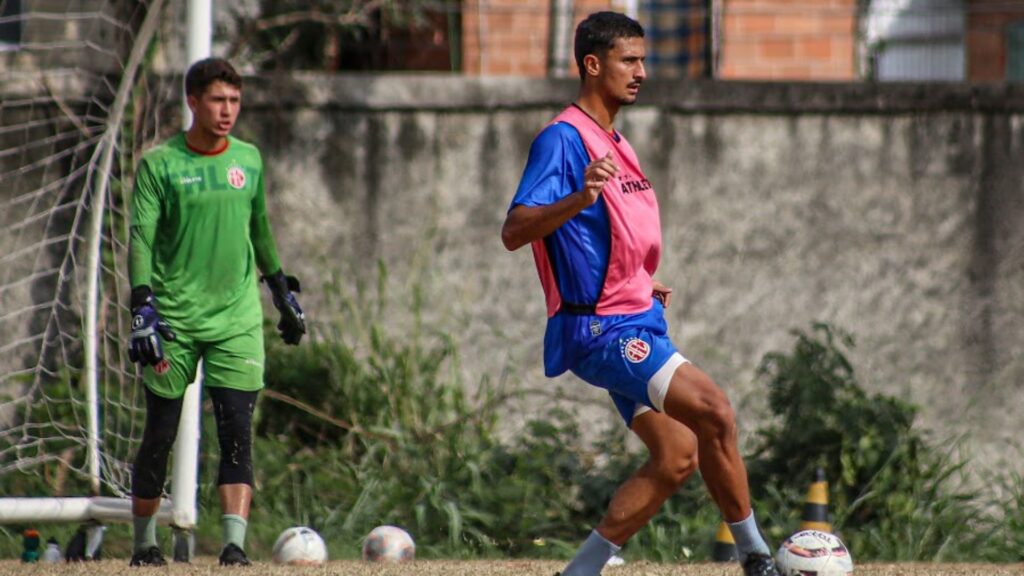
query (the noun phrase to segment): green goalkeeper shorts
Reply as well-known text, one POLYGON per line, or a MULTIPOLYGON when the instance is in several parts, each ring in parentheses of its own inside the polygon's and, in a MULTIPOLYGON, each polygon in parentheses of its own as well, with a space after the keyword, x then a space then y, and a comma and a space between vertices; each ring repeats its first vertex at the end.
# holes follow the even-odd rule
POLYGON ((164 357, 168 362, 168 369, 161 375, 151 366, 146 366, 143 371, 143 383, 156 395, 171 399, 180 398, 188 385, 195 381, 199 359, 203 360, 204 386, 226 388, 243 391, 262 390, 265 354, 262 328, 257 326, 250 330, 229 338, 213 342, 197 341, 178 331, 175 341, 162 340, 164 357))

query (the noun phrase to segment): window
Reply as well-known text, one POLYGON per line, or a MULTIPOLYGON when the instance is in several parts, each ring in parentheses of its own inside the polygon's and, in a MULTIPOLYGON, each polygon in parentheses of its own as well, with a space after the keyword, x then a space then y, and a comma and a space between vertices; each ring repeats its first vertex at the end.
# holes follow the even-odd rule
POLYGON ((1024 22, 1015 22, 1007 25, 1006 36, 1006 80, 1009 82, 1024 82, 1024 22))
POLYGON ((884 81, 959 81, 965 79, 965 11, 963 0, 871 0, 867 15, 866 40, 875 78, 884 81))
POLYGON ((647 40, 647 70, 653 75, 672 78, 691 77, 706 77, 711 75, 709 42, 710 18, 709 2, 705 0, 644 0, 640 5, 640 20, 645 28, 647 40))
POLYGON ((11 47, 15 47, 21 44, 22 38, 21 0, 0 0, 0 49, 11 47))

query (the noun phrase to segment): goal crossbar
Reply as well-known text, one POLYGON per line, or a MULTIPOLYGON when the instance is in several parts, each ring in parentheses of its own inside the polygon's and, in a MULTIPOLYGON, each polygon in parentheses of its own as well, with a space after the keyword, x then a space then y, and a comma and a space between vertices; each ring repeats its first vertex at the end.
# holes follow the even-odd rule
MULTIPOLYGON (((111 522, 128 522, 132 520, 131 499, 111 497, 5 497, 0 500, 0 524, 32 523, 111 522)), ((173 505, 169 499, 163 499, 157 517, 159 523, 175 525, 173 505)))

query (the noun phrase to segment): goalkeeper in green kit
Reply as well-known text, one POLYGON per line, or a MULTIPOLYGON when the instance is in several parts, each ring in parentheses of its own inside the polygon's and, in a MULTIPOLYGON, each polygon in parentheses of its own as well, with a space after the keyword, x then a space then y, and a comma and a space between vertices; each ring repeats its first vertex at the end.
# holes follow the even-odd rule
POLYGON ((156 539, 156 518, 166 477, 168 456, 175 440, 186 387, 195 380, 198 362, 203 359, 205 386, 213 402, 220 449, 218 483, 224 540, 220 565, 248 565, 244 544, 253 480, 251 421, 258 393, 263 386, 264 349, 257 267, 281 316, 278 329, 286 344, 298 344, 305 331, 305 317, 293 293, 299 290, 298 281, 283 274, 266 213, 262 159, 256 147, 230 136, 241 105, 241 78, 227 60, 212 58, 194 63, 185 76, 185 93, 194 119, 190 128, 146 153, 139 163, 131 205, 130 264, 132 327, 129 357, 141 365, 146 397, 146 424, 132 472, 132 506, 134 533, 133 567, 166 564, 156 539))

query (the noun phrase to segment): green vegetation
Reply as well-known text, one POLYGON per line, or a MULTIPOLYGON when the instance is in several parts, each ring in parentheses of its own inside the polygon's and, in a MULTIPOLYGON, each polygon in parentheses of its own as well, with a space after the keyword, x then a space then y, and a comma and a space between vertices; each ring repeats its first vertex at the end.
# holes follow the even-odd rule
MULTIPOLYGON (((853 347, 853 337, 826 324, 815 324, 811 332, 794 331, 796 341, 792 353, 767 353, 758 372, 767 385, 769 402, 775 420, 758 432, 759 444, 749 461, 751 486, 765 503, 758 509, 799 511, 803 493, 784 490, 799 478, 809 484, 819 466, 827 472, 835 529, 843 535, 855 558, 886 560, 964 560, 984 557, 1013 559, 994 536, 1001 532, 998 519, 984 512, 989 494, 972 494, 964 488, 965 464, 954 457, 956 442, 939 444, 914 427, 916 407, 886 395, 868 395, 856 380, 854 370, 843 351, 853 347)), ((781 538, 794 527, 795 518, 775 519, 773 533, 781 538)))
MULTIPOLYGON (((358 557, 361 539, 374 525, 401 525, 416 537, 419 557, 567 557, 598 520, 617 485, 643 461, 643 454, 626 448, 627 431, 613 418, 586 444, 575 417, 554 407, 499 440, 502 409, 514 396, 506 387, 486 380, 469 386, 461 380, 457 350, 448 335, 424 329, 416 298, 404 311, 388 300, 383 272, 375 291, 360 287, 355 296, 329 302, 338 315, 317 325, 316 333, 299 348, 282 346, 268 323, 267 387, 257 411, 255 453, 257 484, 247 547, 254 558, 267 559, 274 539, 288 525, 311 525, 324 536, 333 558, 358 557), (380 321, 386 311, 411 317, 402 334, 389 334, 380 321)), ((955 457, 956 442, 937 442, 914 426, 916 407, 891 397, 864 392, 847 357, 854 339, 836 328, 819 323, 806 332, 796 330, 793 350, 766 354, 759 370, 773 416, 755 434, 755 447, 747 459, 758 516, 773 545, 797 528, 805 490, 818 466, 827 470, 834 526, 860 561, 1019 561, 1024 547, 1024 491, 1020 477, 1008 476, 989 483, 994 489, 972 493, 964 482, 967 463, 955 457)), ((697 474, 623 550, 627 558, 674 562, 708 560, 719 516, 697 474)), ((204 421, 198 553, 216 554, 221 540, 215 480, 218 453, 211 414, 204 421)), ((126 526, 108 531, 106 554, 126 556, 129 538, 126 526)), ((5 557, 14 557, 21 546, 17 533, 7 532, 0 545, 5 557)), ((0 480, 0 489, 24 488, 25 477, 9 475, 0 480)), ((162 528, 166 551, 170 536, 162 528)))

